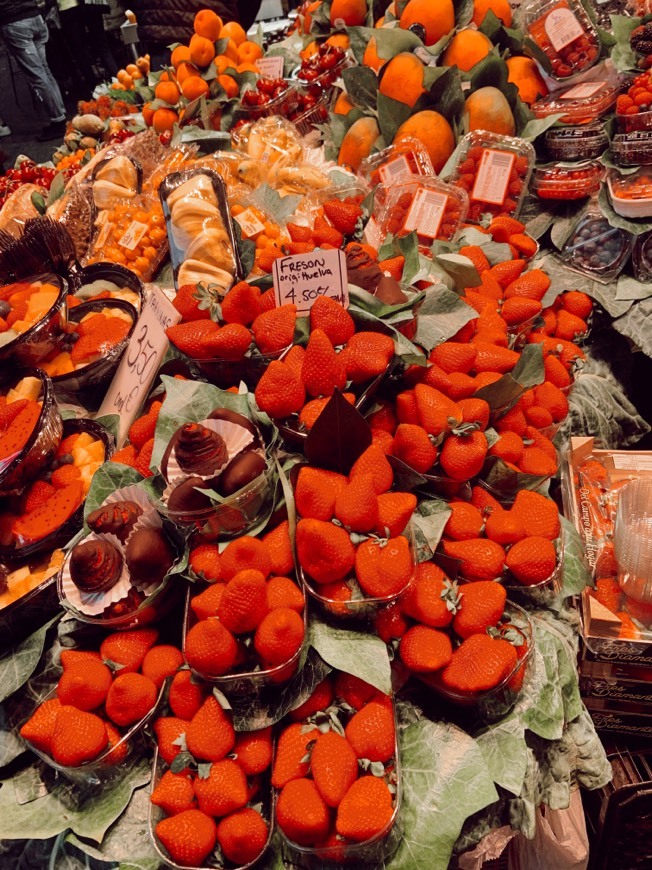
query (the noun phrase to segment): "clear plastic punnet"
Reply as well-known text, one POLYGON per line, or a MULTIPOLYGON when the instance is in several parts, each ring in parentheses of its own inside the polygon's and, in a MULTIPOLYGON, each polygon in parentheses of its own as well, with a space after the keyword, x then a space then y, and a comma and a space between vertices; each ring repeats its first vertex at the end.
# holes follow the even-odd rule
POLYGON ((586 274, 601 282, 607 283, 615 278, 623 269, 631 253, 634 242, 633 236, 625 230, 611 226, 596 204, 591 205, 582 216, 560 253, 560 258, 568 267, 586 274))
POLYGON ((615 212, 627 218, 644 218, 652 215, 652 169, 648 166, 643 166, 634 173, 627 175, 622 175, 613 170, 608 173, 607 180, 609 196, 615 212))
POLYGON ((370 186, 383 185, 390 186, 396 183, 401 183, 411 180, 413 176, 436 176, 432 163, 424 144, 411 136, 387 147, 363 160, 360 165, 358 173, 370 186))
POLYGON ((533 178, 532 188, 539 198, 557 200, 573 200, 585 198, 598 192, 605 173, 604 168, 600 162, 593 160, 589 160, 569 166, 565 163, 558 163, 536 168, 533 178))
POLYGON ((535 102, 531 108, 536 118, 543 118, 561 113, 559 123, 571 125, 587 125, 598 121, 612 109, 627 79, 624 74, 616 74, 601 67, 593 73, 591 79, 553 93, 535 102))
POLYGON ((416 231, 419 246, 427 252, 435 240, 452 241, 457 235, 466 217, 468 209, 468 195, 459 186, 428 177, 419 177, 402 183, 384 187, 383 204, 376 219, 383 235, 390 234, 400 237, 416 231))
POLYGON ((540 51, 545 54, 550 64, 550 75, 559 80, 565 80, 585 72, 597 63, 601 50, 601 43, 599 35, 588 14, 579 0, 530 0, 519 7, 517 21, 540 51))
POLYGON ((551 159, 561 161, 580 161, 597 158, 609 147, 609 138, 602 123, 597 122, 584 125, 574 126, 552 127, 545 133, 545 144, 547 152, 551 159))
POLYGON ((645 130, 628 133, 616 134, 611 141, 611 149, 615 162, 623 166, 635 166, 652 164, 652 130, 645 130))

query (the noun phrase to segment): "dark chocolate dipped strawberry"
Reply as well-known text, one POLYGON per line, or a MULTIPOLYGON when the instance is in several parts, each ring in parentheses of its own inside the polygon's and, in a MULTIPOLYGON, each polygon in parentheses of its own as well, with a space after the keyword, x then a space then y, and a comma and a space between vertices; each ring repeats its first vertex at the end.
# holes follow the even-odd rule
POLYGON ((112 534, 119 538, 122 542, 125 542, 138 519, 143 513, 142 508, 133 501, 121 501, 104 505, 92 512, 87 519, 88 526, 97 533, 112 534))
POLYGON ((196 488, 209 488, 209 482, 193 475, 175 486, 168 496, 167 503, 168 510, 183 522, 188 521, 192 522, 194 513, 205 510, 211 507, 212 503, 209 497, 196 488), (188 515, 186 520, 183 515, 188 515))
POLYGON ((213 474, 225 465, 228 459, 228 451, 223 438, 217 433, 198 423, 188 423, 181 427, 174 448, 174 455, 180 467, 185 473, 206 476, 213 474))
POLYGON ((348 279, 349 282, 373 294, 379 282, 383 276, 379 266, 360 245, 352 244, 346 252, 346 260, 348 279))
POLYGON ((160 582, 172 566, 174 561, 173 554, 162 530, 154 528, 143 528, 135 531, 127 543, 125 551, 125 560, 132 581, 149 582, 160 582))
POLYGON ((267 468, 264 456, 260 451, 253 449, 246 449, 235 456, 219 476, 218 483, 218 493, 223 496, 230 496, 249 484, 259 476, 267 468))
POLYGON ((107 591, 113 587, 119 579, 122 568, 122 555, 111 542, 103 540, 91 540, 76 545, 73 549, 70 561, 70 573, 72 581, 79 590, 86 593, 97 593, 107 591))

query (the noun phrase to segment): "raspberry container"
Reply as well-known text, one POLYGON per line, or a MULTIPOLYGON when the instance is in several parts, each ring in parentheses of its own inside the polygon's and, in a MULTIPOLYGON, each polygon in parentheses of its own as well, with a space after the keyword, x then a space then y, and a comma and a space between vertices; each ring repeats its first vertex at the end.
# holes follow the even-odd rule
POLYGON ((534 647, 534 633, 531 621, 526 611, 518 605, 508 600, 498 629, 503 634, 513 629, 520 637, 523 643, 517 647, 517 652, 522 650, 512 671, 495 687, 487 691, 475 693, 465 693, 457 692, 444 685, 438 674, 420 674, 419 678, 438 693, 444 699, 453 705, 473 709, 476 714, 486 722, 493 722, 507 715, 519 698, 532 656, 534 647))
POLYGON ((145 292, 143 283, 139 277, 127 267, 109 262, 97 262, 72 272, 70 277, 73 291, 75 296, 85 302, 92 301, 97 294, 104 292, 108 292, 111 298, 128 302, 139 312, 144 300, 145 292))
MULTIPOLYGON (((0 363, 10 363, 28 366, 36 366, 57 347, 60 337, 65 334, 67 318, 66 298, 68 291, 68 282, 60 276, 51 273, 23 279, 18 283, 22 285, 37 284, 48 284, 57 288, 59 292, 53 304, 47 312, 30 327, 12 340, 0 345, 0 363)), ((4 298, 5 287, 0 290, 4 298)))
POLYGON ((449 180, 468 193, 469 199, 468 223, 480 223, 483 215, 487 213, 493 216, 504 214, 514 217, 518 214, 526 194, 535 159, 534 147, 523 140, 480 130, 469 133, 461 141, 460 156, 449 180))
POLYGON ((11 374, 7 373, 0 381, 0 395, 4 396, 24 378, 33 378, 40 382, 41 414, 27 442, 18 454, 0 460, 0 497, 21 491, 51 461, 62 437, 63 425, 58 409, 51 380, 40 369, 27 369, 11 374))
POLYGON ((612 227, 596 206, 589 209, 582 217, 559 255, 560 259, 569 267, 586 274, 599 281, 607 283, 613 280, 622 270, 630 255, 634 241, 632 235, 623 229, 612 227))
POLYGON ((403 183, 412 179, 412 176, 428 176, 432 177, 436 175, 429 155, 424 145, 418 140, 412 137, 408 137, 362 160, 358 172, 365 182, 371 186, 382 185, 389 187, 397 183, 403 183))
POLYGON ((627 77, 621 74, 615 78, 606 72, 601 78, 597 73, 594 80, 583 82, 549 95, 535 102, 531 108, 536 118, 545 118, 551 115, 562 114, 559 123, 569 125, 587 125, 595 123, 612 109, 627 77))
POLYGON ((381 189, 381 202, 384 202, 377 219, 380 230, 383 235, 391 234, 400 237, 416 231, 419 246, 423 253, 428 254, 434 241, 451 241, 455 239, 466 217, 468 209, 468 194, 458 186, 433 178, 423 177, 381 189))
POLYGON ((635 166, 652 164, 652 130, 614 135, 611 144, 611 150, 615 161, 623 166, 635 166))
POLYGON ((629 175, 621 175, 615 171, 608 172, 607 181, 610 199, 615 212, 627 218, 644 218, 652 215, 652 173, 648 167, 642 167, 634 173, 629 175))
POLYGON ((547 56, 551 66, 550 76, 558 80, 563 81, 585 72, 597 63, 601 50, 600 37, 589 16, 579 0, 529 0, 518 9, 518 23, 541 51, 547 56))
POLYGON ((574 126, 554 127, 545 132, 545 145, 547 152, 551 159, 559 161, 580 161, 597 158, 609 147, 609 138, 601 122, 595 122, 581 126, 574 126))
POLYGON ((589 160, 570 166, 564 163, 560 163, 539 167, 535 171, 533 179, 532 188, 539 198, 555 200, 573 200, 585 198, 598 192, 605 173, 602 164, 594 160, 589 160))
POLYGON ((235 109, 234 114, 234 124, 251 122, 264 117, 276 116, 287 117, 296 103, 296 92, 289 83, 286 90, 281 94, 265 103, 258 105, 248 105, 242 102, 242 96, 235 109))

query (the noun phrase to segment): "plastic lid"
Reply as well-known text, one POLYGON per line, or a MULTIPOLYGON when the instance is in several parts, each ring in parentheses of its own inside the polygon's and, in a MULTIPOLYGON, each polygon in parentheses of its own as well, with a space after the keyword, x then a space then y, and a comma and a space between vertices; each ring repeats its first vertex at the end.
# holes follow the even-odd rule
POLYGON ((434 240, 451 240, 456 236, 466 217, 468 206, 468 195, 457 186, 432 178, 423 177, 401 184, 386 188, 386 197, 377 218, 381 232, 402 236, 416 230, 419 246, 429 248, 434 240))
POLYGON ((586 125, 555 127, 548 129, 545 134, 545 138, 546 144, 569 141, 584 141, 588 142, 608 140, 608 136, 601 122, 597 121, 586 125))
POLYGON ((561 114, 560 123, 581 125, 595 122, 612 108, 623 85, 627 80, 627 76, 621 74, 614 77, 603 70, 603 75, 596 74, 593 80, 574 85, 536 101, 531 107, 536 118, 543 118, 553 114, 561 114))
POLYGON ((561 81, 570 79, 594 66, 599 59, 601 44, 599 35, 582 4, 577 0, 531 0, 520 7, 517 18, 539 50, 545 54, 550 62, 551 68, 549 75, 561 81))

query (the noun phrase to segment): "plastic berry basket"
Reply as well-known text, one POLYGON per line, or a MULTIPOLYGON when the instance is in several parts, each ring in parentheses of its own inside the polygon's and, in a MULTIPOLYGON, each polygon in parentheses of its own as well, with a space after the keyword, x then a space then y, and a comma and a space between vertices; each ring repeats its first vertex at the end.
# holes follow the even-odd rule
POLYGON ((62 437, 63 425, 58 409, 51 380, 40 369, 26 369, 17 373, 14 371, 0 380, 0 394, 3 395, 25 377, 33 377, 41 382, 40 397, 42 403, 41 414, 27 442, 17 455, 0 460, 0 496, 17 492, 26 486, 53 457, 62 437))
POLYGON ((434 177, 435 173, 430 157, 424 145, 412 136, 399 141, 366 158, 361 162, 358 173, 366 183, 372 186, 379 185, 376 195, 376 202, 382 204, 378 197, 389 190, 393 184, 409 181, 414 176, 434 177))
POLYGON ((611 149, 614 161, 623 166, 638 166, 652 163, 652 130, 648 131, 639 131, 627 134, 616 134, 611 141, 611 149))
POLYGON ((191 362, 208 382, 220 388, 225 389, 236 386, 243 381, 251 391, 256 387, 260 379, 271 362, 279 358, 288 351, 289 347, 272 353, 262 354, 257 352, 245 356, 239 360, 231 360, 216 358, 204 359, 189 357, 191 362))
MULTIPOLYGON (((148 812, 148 824, 150 837, 155 851, 162 862, 173 870, 249 870, 257 865, 270 846, 274 834, 275 804, 273 791, 268 775, 263 778, 261 789, 262 799, 257 802, 262 804, 261 814, 268 824, 268 835, 265 845, 261 852, 254 860, 243 865, 238 865, 214 854, 208 858, 201 868, 194 866, 182 865, 174 862, 156 836, 155 830, 158 823, 166 817, 164 811, 150 800, 148 812)), ((154 751, 152 766, 152 773, 149 793, 151 797, 168 767, 161 757, 157 746, 154 751)))
POLYGON ((80 268, 71 274, 71 281, 74 295, 84 302, 92 301, 96 292, 103 292, 100 288, 90 291, 88 287, 96 282, 106 282, 116 285, 120 288, 117 292, 109 289, 108 293, 116 293, 111 298, 116 300, 121 299, 132 304, 136 310, 140 312, 145 296, 144 285, 140 278, 128 268, 117 263, 105 262, 96 262, 80 268))
POLYGON ((499 630, 513 628, 519 633, 527 646, 525 651, 518 659, 510 673, 505 676, 498 685, 487 691, 475 693, 462 693, 454 691, 445 685, 438 674, 423 674, 419 676, 422 681, 432 688, 444 699, 456 706, 474 709, 478 716, 486 722, 492 722, 507 715, 519 698, 533 652, 534 644, 534 635, 532 623, 526 611, 516 603, 507 600, 502 619, 498 626, 499 630))
POLYGON ((652 231, 638 236, 637 235, 632 254, 632 265, 635 279, 642 282, 648 282, 652 280, 652 231))
POLYGON ((469 200, 468 223, 479 223, 483 214, 516 216, 519 212, 526 194, 535 159, 534 147, 523 140, 479 130, 470 133, 463 137, 458 161, 449 179, 468 193, 469 200))
POLYGON ((547 152, 551 159, 558 161, 580 161, 597 158, 609 147, 609 138, 601 121, 581 126, 574 126, 554 127, 546 131, 544 142, 547 152))
POLYGON ((242 97, 235 109, 234 116, 234 124, 241 122, 252 122, 264 117, 279 116, 287 118, 292 109, 296 106, 297 98, 296 90, 289 83, 287 88, 283 93, 263 104, 250 106, 242 103, 242 97))
POLYGON ((68 292, 68 282, 60 276, 50 273, 21 280, 20 284, 32 284, 36 282, 51 284, 59 289, 58 295, 47 313, 28 329, 9 342, 0 347, 0 362, 5 363, 9 362, 26 366, 36 366, 56 348, 61 337, 65 332, 67 317, 66 299, 68 292))
MULTIPOLYGON (((41 539, 22 546, 17 546, 14 538, 13 545, 0 545, 0 562, 5 561, 10 563, 19 560, 26 559, 38 553, 49 551, 65 546, 82 527, 83 519, 84 501, 69 519, 58 529, 41 539)), ((62 430, 62 437, 78 433, 87 433, 103 442, 105 449, 104 461, 108 460, 113 452, 114 446, 114 438, 103 426, 92 420, 85 418, 64 420, 62 430)))
POLYGON ((299 133, 303 136, 308 135, 319 124, 323 124, 328 122, 330 109, 332 105, 335 94, 333 89, 326 91, 322 95, 312 107, 301 110, 301 98, 303 94, 311 96, 305 89, 295 85, 297 104, 290 107, 288 114, 288 119, 296 126, 299 133))
POLYGON ((381 193, 381 199, 384 203, 377 218, 381 233, 385 235, 389 233, 399 237, 416 230, 419 246, 425 253, 429 250, 434 241, 450 241, 454 240, 466 218, 469 206, 468 194, 458 186, 429 177, 423 177, 410 180, 385 188, 381 193))
POLYGON ((536 118, 545 118, 551 115, 562 114, 558 120, 560 124, 573 125, 591 125, 611 111, 622 88, 627 80, 626 76, 622 74, 609 81, 607 76, 600 78, 597 73, 595 80, 583 82, 549 95, 535 102, 531 109, 536 118))
POLYGON ((632 175, 622 176, 614 171, 608 172, 607 181, 609 196, 614 210, 621 216, 631 218, 642 218, 652 216, 652 174, 647 167, 642 167, 632 175))
POLYGON ((554 543, 557 554, 557 564, 549 577, 537 584, 525 585, 519 582, 507 570, 502 584, 507 590, 508 598, 526 606, 530 604, 544 606, 550 604, 560 595, 563 583, 564 567, 564 549, 563 538, 559 537, 554 543))
POLYGON ((636 114, 625 114, 617 113, 616 116, 618 124, 618 131, 625 134, 640 131, 652 130, 652 110, 634 113, 636 114))
POLYGON ((530 0, 519 9, 518 20, 520 25, 537 46, 547 57, 551 65, 550 76, 561 81, 565 81, 587 71, 597 63, 601 49, 600 37, 589 16, 579 0, 530 0))
MULTIPOLYGON (((204 673, 190 666, 190 670, 197 678, 234 696, 254 696, 259 694, 264 687, 281 685, 291 679, 299 669, 308 643, 308 609, 306 604, 303 609, 304 637, 303 642, 289 660, 271 668, 252 667, 251 663, 243 666, 243 670, 217 676, 204 673)), ((194 583, 188 587, 185 604, 183 628, 183 646, 184 654, 187 633, 198 621, 190 605, 196 587, 201 587, 198 592, 204 591, 209 584, 194 583)))
POLYGON ((345 52, 339 61, 330 69, 326 70, 313 79, 309 79, 304 76, 301 69, 297 72, 297 82, 304 87, 311 93, 316 96, 330 91, 339 77, 340 77, 344 69, 352 65, 352 61, 345 52))
POLYGON ((590 209, 582 217, 559 255, 560 259, 570 268, 589 275, 593 278, 607 284, 620 274, 628 259, 633 247, 633 237, 625 230, 611 226, 597 209, 590 209))
POLYGON ((598 192, 605 173, 603 165, 594 159, 575 164, 572 168, 563 162, 537 168, 534 173, 532 185, 533 192, 541 199, 564 200, 573 200, 585 198, 598 192))
MULTIPOLYGON (((104 750, 97 758, 77 766, 68 766, 58 763, 47 753, 21 737, 26 746, 49 766, 60 773, 77 787, 91 788, 112 781, 117 781, 124 778, 126 767, 136 762, 149 752, 149 740, 144 732, 146 726, 156 714, 165 692, 165 681, 159 692, 154 705, 148 713, 124 732, 117 744, 104 750), (124 751, 125 756, 116 763, 110 756, 121 755, 124 751)), ((23 724, 29 719, 39 704, 56 697, 57 690, 55 685, 45 697, 41 698, 23 724)))

